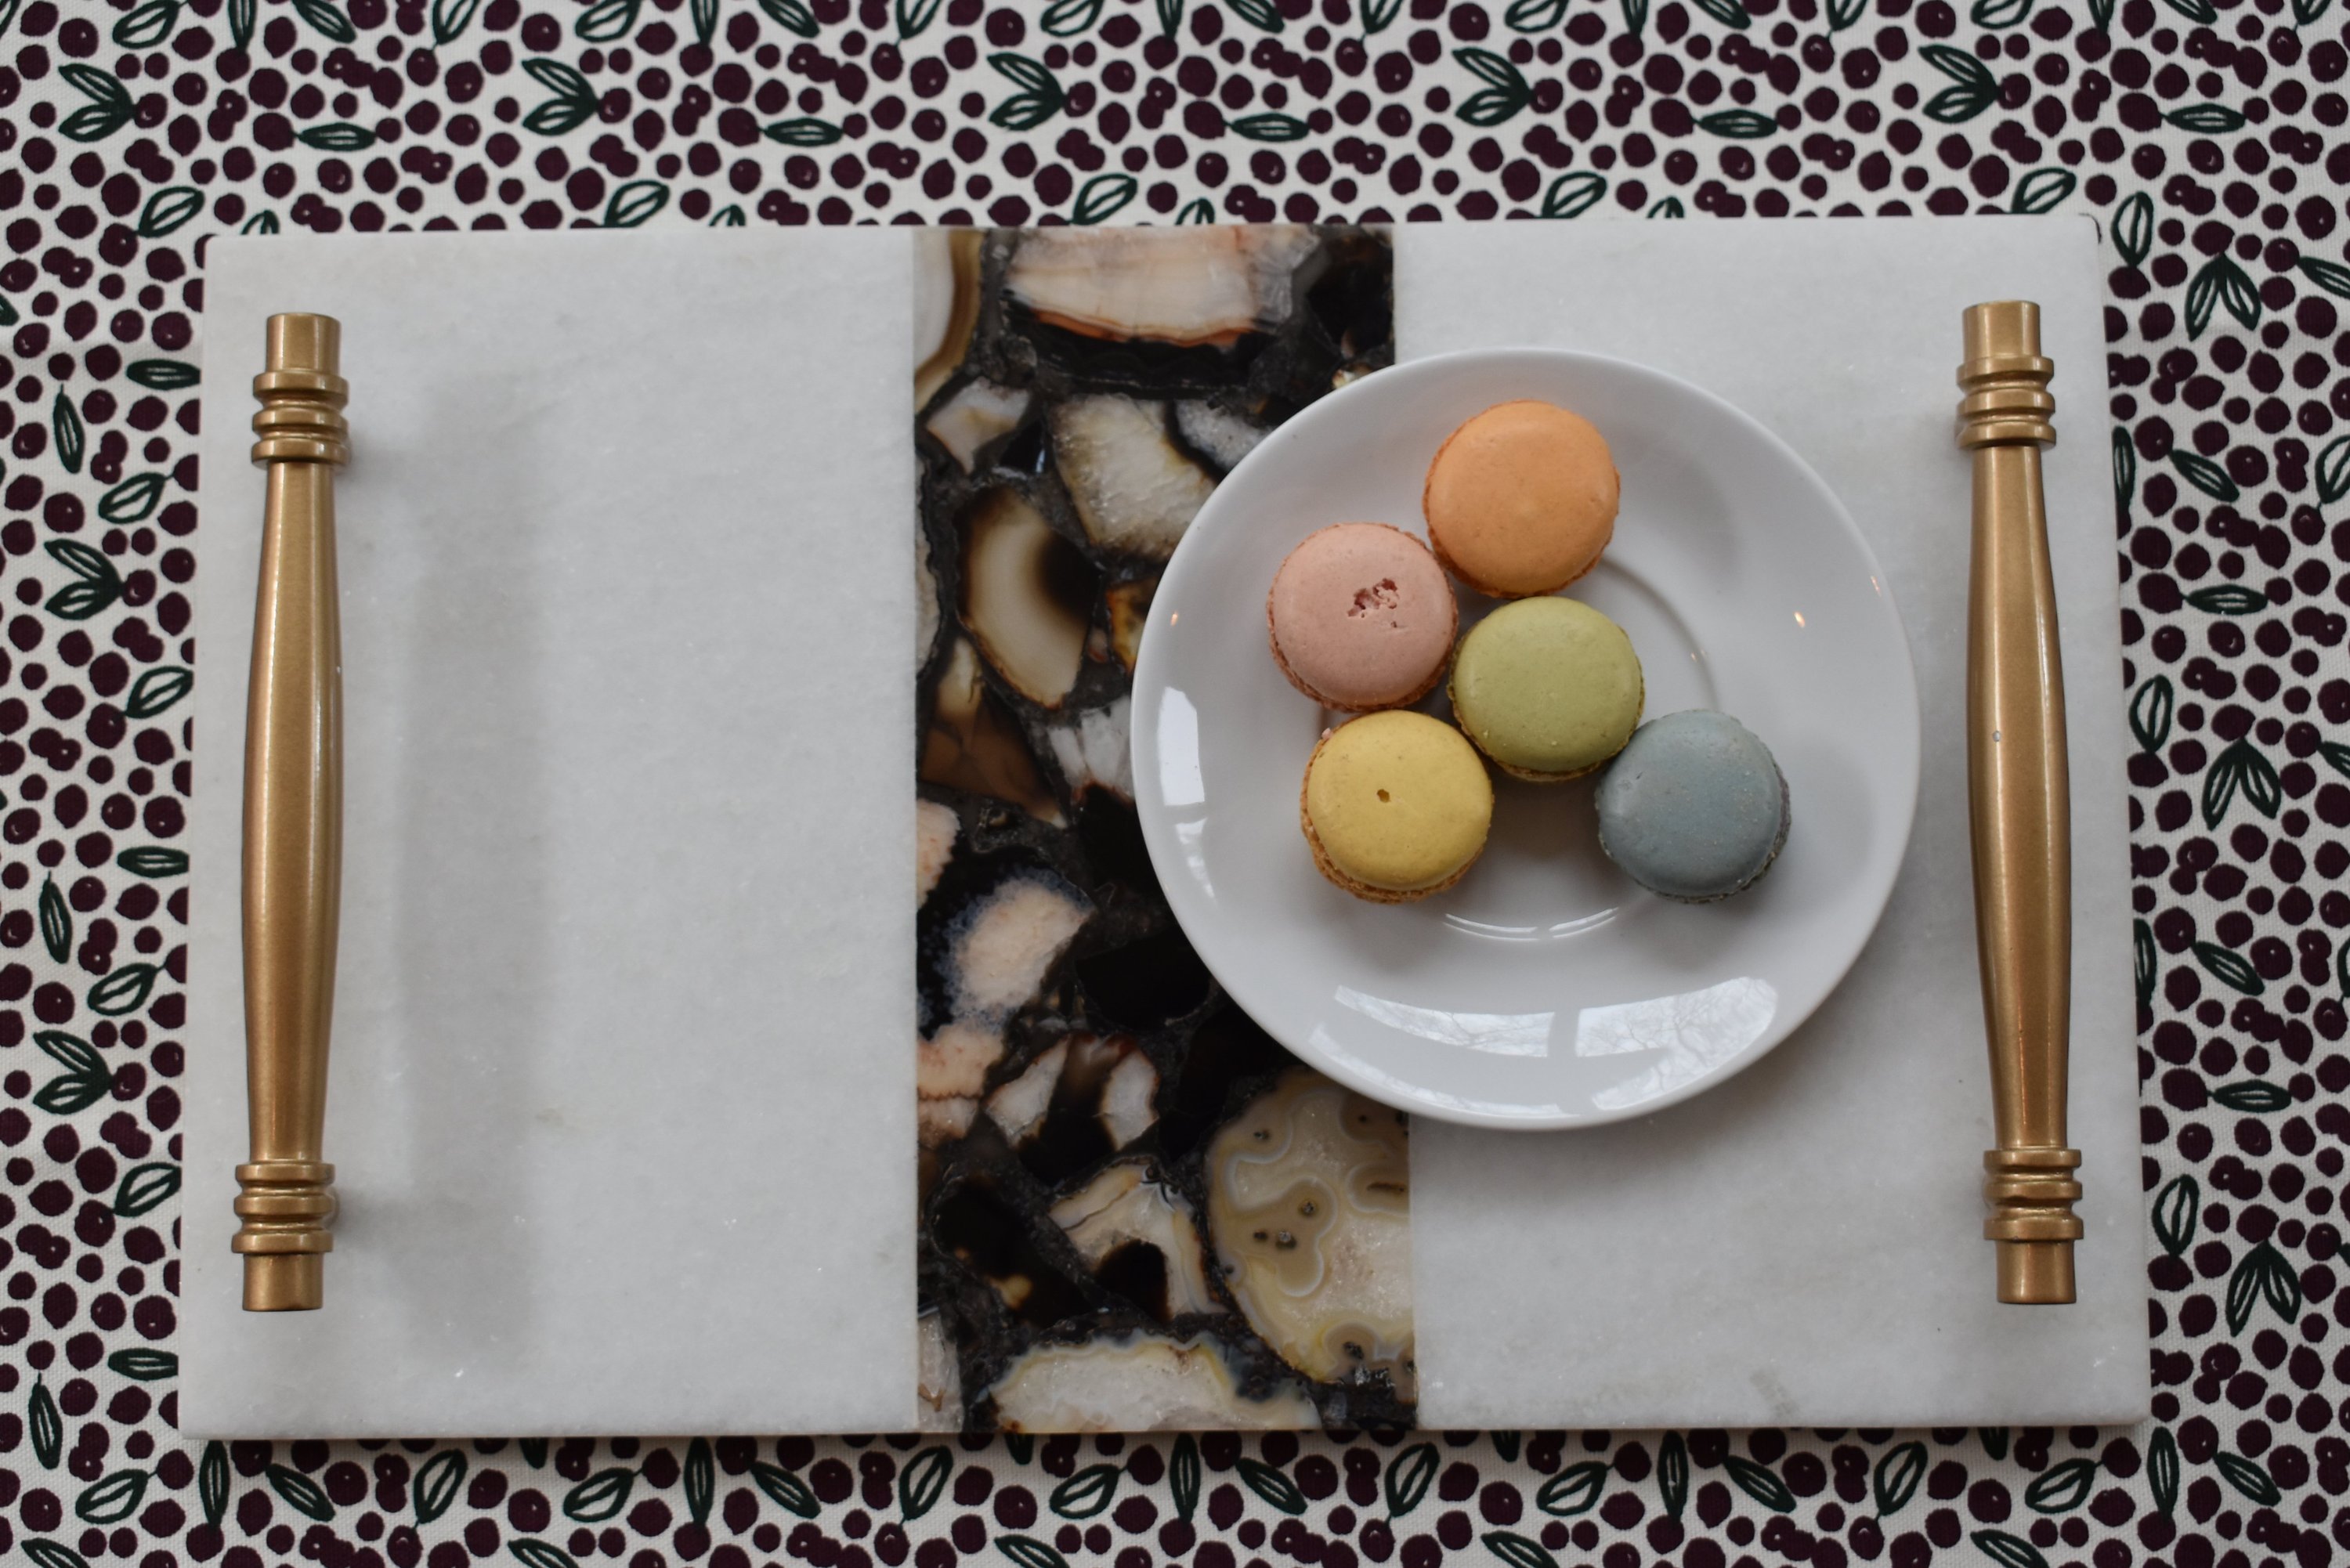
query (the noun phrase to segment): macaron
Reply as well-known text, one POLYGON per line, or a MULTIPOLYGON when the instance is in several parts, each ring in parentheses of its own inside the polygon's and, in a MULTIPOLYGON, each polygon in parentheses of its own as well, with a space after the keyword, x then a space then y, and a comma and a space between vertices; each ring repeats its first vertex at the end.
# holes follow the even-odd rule
POLYGON ((1365 901, 1391 904, 1416 900, 1454 886, 1482 853, 1490 829, 1493 800, 1491 780, 1473 749, 1450 724, 1407 709, 1366 714, 1326 732, 1309 762, 1301 794, 1301 824, 1318 869, 1333 883, 1365 901))
POLYGON ((1268 628, 1274 657, 1293 686, 1325 707, 1357 712, 1408 705, 1426 695, 1440 680, 1457 628, 1458 610, 1451 586, 1426 545, 1390 524, 1348 522, 1321 528, 1294 549, 1275 574, 1267 599, 1268 628))
POLYGON ((1580 601, 1558 597, 1521 599, 1494 610, 1462 638, 1453 665, 1450 691, 1456 720, 1476 746, 1509 774, 1534 782, 1562 782, 1590 773, 1622 750, 1638 724, 1646 692, 1641 667, 1627 634, 1607 617, 1580 601))
POLYGON ((1468 586, 1494 597, 1518 597, 1552 594, 1586 574, 1611 539, 1621 484, 1607 441, 1588 421, 1565 408, 1526 399, 1496 405, 1461 425, 1439 450, 1426 478, 1422 502, 1432 549, 1446 568, 1468 586))
POLYGON ((1666 715, 1640 727, 1595 792, 1602 849, 1636 881, 1664 897, 1690 902, 1712 902, 1745 889, 1767 873, 1785 843, 1791 819, 1788 784, 1765 744, 1734 719, 1717 711, 1693 710, 1666 715))

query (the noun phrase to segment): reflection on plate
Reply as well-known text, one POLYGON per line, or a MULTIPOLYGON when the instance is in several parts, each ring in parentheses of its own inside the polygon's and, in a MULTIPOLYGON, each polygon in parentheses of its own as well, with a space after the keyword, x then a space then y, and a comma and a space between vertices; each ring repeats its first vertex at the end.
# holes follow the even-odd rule
MULTIPOLYGON (((1315 404, 1269 437, 1218 488, 1189 529, 1161 583, 1136 669, 1132 761, 1145 837, 1168 898, 1196 949, 1231 994, 1279 1041, 1326 1072, 1384 1103, 1448 1120, 1522 1129, 1586 1126, 1653 1111, 1725 1078, 1788 1035, 1835 987, 1874 929, 1905 851, 1918 788, 1918 711, 1907 643, 1872 556, 1834 494, 1790 450, 1737 410, 1678 379, 1617 360, 1552 351, 1504 350, 1447 356, 1381 371, 1315 404), (1755 889, 1718 905, 1679 905, 1641 890, 1599 852, 1591 804, 1596 779, 1539 786, 1497 775, 1494 836, 1459 888, 1400 908, 1356 901, 1320 877, 1296 825, 1300 778, 1327 715, 1291 689, 1266 650, 1265 587, 1286 553, 1317 526, 1347 520, 1385 521, 1425 536, 1418 504, 1428 459, 1458 423, 1495 402, 1526 396, 1576 408, 1607 436, 1624 480, 1617 538, 1597 569, 1569 589, 1623 625, 1643 661, 1648 717, 1695 706, 1731 712, 1771 745, 1791 785, 1794 826, 1780 862, 1755 889)), ((1463 591, 1463 631, 1494 604, 1463 591)), ((1445 714, 1441 691, 1422 707, 1445 714)))

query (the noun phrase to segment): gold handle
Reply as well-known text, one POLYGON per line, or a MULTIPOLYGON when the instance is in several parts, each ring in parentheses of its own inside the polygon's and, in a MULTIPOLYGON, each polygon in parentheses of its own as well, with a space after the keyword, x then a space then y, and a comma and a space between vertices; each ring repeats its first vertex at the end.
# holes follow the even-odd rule
POLYGON ((1985 1155, 1986 1236, 1997 1244, 1998 1300, 2015 1303, 2070 1303, 2076 1299, 2073 1244, 2085 1231, 2071 1206, 2080 1196, 2078 1151, 2066 1146, 2071 909, 2067 757, 2058 626, 2043 491, 2040 449, 2054 442, 2051 361, 2040 356, 2039 306, 2027 301, 1979 304, 1965 311, 1958 441, 1973 461, 1972 551, 1969 622, 1969 774, 1977 932, 1999 1147, 1985 1155))
POLYGON ((239 1227, 231 1247, 244 1257, 244 1307, 249 1311, 315 1310, 323 1303, 323 1265, 337 1203, 322 1146, 339 901, 342 797, 340 660, 332 471, 348 459, 338 321, 321 315, 276 315, 268 321, 266 370, 255 379, 255 463, 266 467, 267 487, 248 705, 244 812, 243 922, 251 1160, 237 1168, 239 1227))

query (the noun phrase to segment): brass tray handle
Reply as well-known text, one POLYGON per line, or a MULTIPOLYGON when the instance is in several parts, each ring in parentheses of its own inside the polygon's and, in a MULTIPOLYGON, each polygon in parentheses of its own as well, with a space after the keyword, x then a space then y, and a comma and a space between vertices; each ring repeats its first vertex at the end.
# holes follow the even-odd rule
POLYGON ((1973 483, 1968 669, 1969 778, 1977 933, 1999 1147, 1985 1155, 1986 1236, 1996 1243, 1998 1300, 2010 1303, 2069 1303, 2075 1300, 2074 1244, 2085 1231, 2072 1206, 2081 1197, 2079 1152, 2066 1145, 2071 926, 2068 777, 2063 680, 2040 453, 2054 440, 2051 361, 2041 356, 2039 306, 2028 301, 1977 304, 1965 311, 1957 442, 1972 454, 1973 483))
POLYGON ((243 1304, 247 1311, 315 1310, 323 1303, 323 1256, 333 1248, 334 1171, 322 1153, 340 886, 342 789, 340 659, 332 475, 348 458, 338 321, 323 315, 290 314, 269 318, 265 370, 255 379, 254 462, 265 468, 267 484, 248 702, 244 806, 243 920, 251 1160, 236 1168, 240 1225, 231 1247, 244 1259, 243 1304))

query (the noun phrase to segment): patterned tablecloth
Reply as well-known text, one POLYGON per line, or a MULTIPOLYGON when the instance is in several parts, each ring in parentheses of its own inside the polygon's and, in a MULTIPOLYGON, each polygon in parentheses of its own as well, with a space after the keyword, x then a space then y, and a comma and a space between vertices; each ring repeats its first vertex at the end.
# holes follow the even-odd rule
POLYGON ((41 1564, 525 1563, 947 1564, 1000 1554, 1026 1568, 1080 1563, 1556 1563, 1960 1562, 2318 1565, 2350 1545, 2350 1370, 2327 1342, 2350 1315, 2335 1280, 2350 980, 2350 689, 2336 563, 2350 559, 2350 335, 2344 334, 2345 11, 2315 0, 1516 0, 1504 10, 1441 0, 1063 0, 1028 11, 971 0, 0 0, 0 294, 5 648, 0 650, 0 1552, 41 1564), (2061 210, 2095 213, 2112 248, 2106 331, 2135 757, 2132 766, 2155 1422, 2135 1430, 1410 1434, 1333 1437, 182 1445, 173 1428, 187 709, 202 244, 212 233, 877 221, 1666 219, 2061 210))

